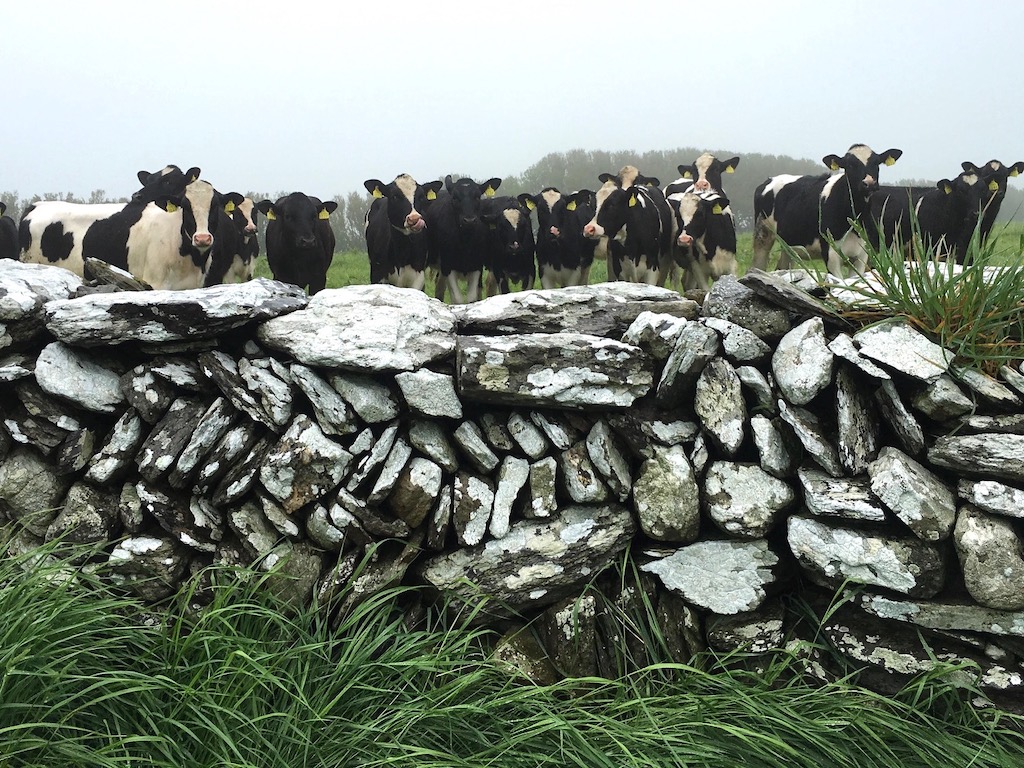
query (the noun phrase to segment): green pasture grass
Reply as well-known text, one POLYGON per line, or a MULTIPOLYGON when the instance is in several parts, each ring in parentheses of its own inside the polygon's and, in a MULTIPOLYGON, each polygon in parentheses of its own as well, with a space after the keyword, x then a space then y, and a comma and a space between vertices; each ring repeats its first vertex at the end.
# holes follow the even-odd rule
MULTIPOLYGON (((59 558, 55 544, 0 560, 0 766, 82 768, 274 768, 372 766, 431 768, 486 768, 690 766, 819 768, 823 766, 964 766, 1017 768, 1024 753, 1024 718, 969 704, 976 692, 955 687, 941 670, 916 680, 893 698, 870 693, 846 679, 825 686, 810 683, 793 656, 782 651, 753 665, 712 658, 691 666, 661 659, 615 679, 572 679, 550 686, 533 684, 492 658, 493 634, 462 624, 448 627, 431 614, 416 628, 404 622, 404 607, 418 595, 408 587, 376 595, 334 624, 320 605, 298 610, 277 604, 261 576, 223 569, 211 571, 206 607, 196 610, 196 593, 180 595, 157 612, 103 586, 92 574, 96 565, 76 566, 59 558)), ((642 609, 630 619, 634 630, 655 645, 658 639, 650 614, 642 609)))

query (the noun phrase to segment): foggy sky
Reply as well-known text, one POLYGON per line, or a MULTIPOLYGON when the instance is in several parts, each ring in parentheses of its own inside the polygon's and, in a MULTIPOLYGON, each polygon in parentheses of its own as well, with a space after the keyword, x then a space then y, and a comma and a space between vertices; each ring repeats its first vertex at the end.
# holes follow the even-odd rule
POLYGON ((574 149, 647 151, 687 146, 818 158, 863 141, 879 152, 895 146, 905 153, 881 180, 952 178, 963 161, 1024 161, 1020 76, 1023 69, 1016 39, 1024 25, 1024 5, 1014 0, 981 4, 950 0, 923 2, 684 2, 533 2, 379 2, 283 3, 139 2, 59 3, 44 1, 3 6, 0 51, 0 190, 29 195, 56 192, 126 196, 137 188, 136 171, 165 165, 196 166, 222 191, 301 191, 324 198, 362 189, 363 179, 390 180, 404 171, 424 181, 453 171, 481 179, 520 173, 546 154, 574 149))

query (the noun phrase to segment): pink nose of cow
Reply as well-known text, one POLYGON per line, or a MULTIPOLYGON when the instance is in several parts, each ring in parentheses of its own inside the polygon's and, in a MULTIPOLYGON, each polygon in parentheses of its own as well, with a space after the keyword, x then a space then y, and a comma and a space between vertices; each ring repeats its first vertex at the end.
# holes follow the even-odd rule
POLYGON ((587 237, 591 237, 595 236, 596 232, 596 228, 594 224, 589 224, 584 227, 583 233, 587 237))
POLYGON ((682 233, 678 236, 677 241, 680 246, 690 246, 693 242, 693 237, 686 233, 682 233))
POLYGON ((254 234, 256 231, 256 226, 251 224, 245 226, 244 231, 245 234, 248 235, 254 234))
POLYGON ((212 246, 213 242, 213 236, 209 233, 196 233, 193 237, 193 245, 198 248, 208 248, 212 246))
POLYGON ((420 231, 425 227, 425 222, 420 214, 414 211, 407 216, 405 220, 406 228, 416 232, 420 231))
POLYGON ((551 226, 549 231, 552 236, 558 237, 560 233, 559 228, 555 226, 551 226))
POLYGON ((710 189, 710 183, 706 180, 699 180, 693 185, 697 191, 706 191, 710 189))

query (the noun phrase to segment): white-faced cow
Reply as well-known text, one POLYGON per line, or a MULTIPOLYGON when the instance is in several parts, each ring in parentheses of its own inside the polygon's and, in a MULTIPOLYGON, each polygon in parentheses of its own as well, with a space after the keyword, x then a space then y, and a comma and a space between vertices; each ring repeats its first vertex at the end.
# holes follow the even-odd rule
POLYGON ((377 179, 366 180, 363 184, 373 199, 364 219, 364 229, 370 266, 370 283, 385 283, 420 290, 424 289, 427 261, 426 220, 422 212, 435 199, 442 185, 440 180, 420 184, 409 174, 401 174, 387 185, 377 179))
POLYGON ((487 234, 488 230, 481 216, 481 197, 493 197, 502 180, 494 177, 481 184, 465 177, 454 181, 450 175, 445 178, 444 187, 426 210, 428 245, 428 262, 435 263, 441 274, 437 282, 436 297, 442 298, 446 288, 450 293, 452 302, 458 304, 480 300, 487 234), (463 292, 462 283, 467 287, 463 292))
POLYGON ((487 270, 487 295, 494 295, 499 291, 503 294, 510 293, 512 283, 518 283, 521 290, 532 289, 536 278, 534 233, 528 209, 516 198, 503 196, 482 199, 481 204, 481 216, 487 228, 487 235, 484 258, 484 263, 487 270))
POLYGON ((255 203, 251 198, 242 196, 236 193, 231 193, 225 197, 224 214, 229 221, 221 221, 219 225, 220 231, 211 251, 210 262, 203 286, 246 282, 252 278, 255 261, 259 253, 259 246, 255 221, 255 203), (234 201, 240 198, 236 206, 234 201))
POLYGON ((580 190, 570 195, 564 194, 554 187, 546 187, 537 196, 526 193, 518 195, 519 202, 528 210, 537 212, 538 225, 535 243, 537 267, 542 287, 547 289, 587 284, 598 241, 583 236, 583 227, 593 218, 596 208, 594 191, 580 190))
POLYGON ((605 173, 598 178, 604 184, 596 193, 596 211, 594 217, 583 227, 584 236, 596 240, 608 237, 609 274, 616 279, 660 285, 664 284, 672 266, 671 243, 675 233, 673 216, 657 179, 642 176, 634 166, 626 166, 616 175, 605 173))
POLYGON ((709 291, 712 279, 716 280, 726 274, 733 275, 737 273, 735 225, 728 198, 718 192, 699 193, 690 190, 679 197, 677 213, 679 217, 676 245, 690 252, 689 263, 686 275, 685 287, 709 291))
MULTIPOLYGON (((880 165, 893 165, 903 152, 894 148, 878 154, 864 144, 855 144, 842 156, 828 155, 823 158, 824 164, 836 173, 817 176, 780 175, 769 178, 756 189, 754 200, 755 226, 753 268, 766 269, 770 252, 777 235, 791 248, 805 248, 809 255, 823 259, 832 275, 843 276, 842 257, 850 261, 858 272, 863 272, 867 265, 867 253, 851 222, 856 222, 866 230, 870 227, 870 196, 877 188, 880 165), (829 243, 834 243, 840 252, 833 249, 829 243)), ((778 269, 788 269, 790 262, 790 252, 784 249, 779 259, 778 269)))
POLYGON ((870 205, 871 226, 867 227, 867 234, 873 248, 877 249, 883 241, 887 248, 905 255, 909 254, 915 241, 914 220, 922 244, 927 251, 943 258, 952 257, 962 262, 971 238, 978 225, 980 212, 984 205, 987 187, 974 165, 966 161, 962 166, 965 170, 952 180, 942 179, 932 186, 920 187, 882 186, 871 194, 870 205))
MULTIPOLYGON (((220 194, 209 182, 198 180, 187 185, 182 194, 161 197, 145 207, 138 221, 129 228, 123 241, 109 241, 105 247, 112 253, 124 254, 129 272, 158 289, 185 289, 203 287, 210 267, 211 253, 222 233, 228 237, 235 232, 228 213, 243 200, 240 193, 220 194)), ((95 230, 90 230, 86 236, 85 250, 87 257, 92 247, 89 239, 95 230)))
POLYGON ((322 202, 318 199, 298 192, 294 192, 275 201, 265 200, 259 202, 256 208, 268 218, 266 241, 268 263, 275 279, 309 289, 311 295, 325 288, 327 271, 333 258, 335 239, 329 223, 329 215, 337 209, 337 203, 333 201, 322 202))
POLYGON ((695 191, 699 193, 712 192, 724 193, 722 185, 722 175, 734 173, 741 159, 737 156, 724 161, 717 158, 712 154, 705 152, 689 165, 681 164, 677 167, 681 177, 665 188, 666 196, 678 191, 695 191))
POLYGON ((0 258, 18 259, 19 253, 17 225, 11 217, 4 215, 7 208, 6 203, 0 202, 0 258))

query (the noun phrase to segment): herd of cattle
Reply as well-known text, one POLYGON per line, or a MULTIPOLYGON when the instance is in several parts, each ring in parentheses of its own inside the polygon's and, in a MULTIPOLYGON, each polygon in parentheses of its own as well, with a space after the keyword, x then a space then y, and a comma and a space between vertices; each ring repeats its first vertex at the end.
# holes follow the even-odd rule
MULTIPOLYGON (((594 258, 607 258, 609 278, 663 285, 670 280, 685 288, 708 288, 712 280, 737 271, 735 221, 722 184, 722 175, 734 172, 741 159, 721 160, 707 153, 679 168, 680 177, 665 186, 631 166, 599 176, 600 188, 564 193, 552 187, 515 196, 496 196, 501 178, 479 183, 467 178, 419 183, 405 173, 386 184, 374 178, 364 182, 372 200, 364 220, 371 281, 423 290, 429 270, 435 274, 436 296, 460 303, 481 299, 486 274, 488 293, 508 292, 513 283, 532 288, 538 275, 543 288, 586 284, 594 258)), ((256 202, 238 193, 222 193, 200 178, 198 167, 184 171, 173 165, 156 172, 139 171, 141 187, 127 204, 79 204, 43 200, 26 209, 18 225, 0 209, 0 257, 62 266, 82 276, 86 258, 99 258, 160 289, 182 289, 249 280, 259 250, 255 217, 261 212, 267 219, 266 244, 268 264, 275 278, 316 292, 324 288, 336 241, 329 220, 338 204, 296 192, 279 199, 256 202)), ((962 163, 962 172, 931 187, 880 186, 879 167, 894 164, 903 152, 897 148, 878 153, 857 143, 843 155, 828 155, 822 159, 831 172, 819 175, 777 175, 766 180, 755 191, 754 267, 765 269, 775 237, 826 262, 831 273, 841 275, 845 260, 861 271, 867 267, 866 243, 908 249, 914 238, 913 219, 924 241, 944 256, 963 262, 974 231, 988 237, 1011 178, 1024 172, 1024 162, 962 163)), ((777 267, 788 268, 790 251, 784 248, 777 267)))

